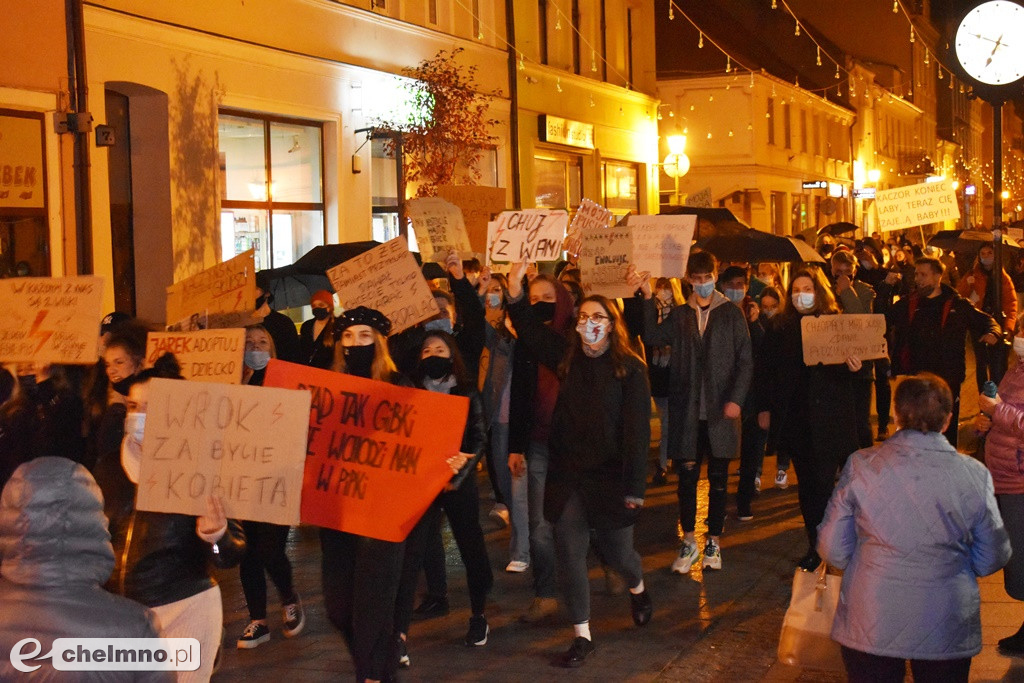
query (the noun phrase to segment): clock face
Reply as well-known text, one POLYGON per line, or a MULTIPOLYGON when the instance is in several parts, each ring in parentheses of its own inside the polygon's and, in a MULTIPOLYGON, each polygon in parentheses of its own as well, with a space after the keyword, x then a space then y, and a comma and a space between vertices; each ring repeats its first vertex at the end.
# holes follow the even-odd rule
POLYGON ((1024 7, 1008 0, 993 0, 978 5, 965 16, 956 33, 955 39, 956 55, 961 65, 970 76, 983 83, 993 85, 1006 85, 1024 77, 1024 7))

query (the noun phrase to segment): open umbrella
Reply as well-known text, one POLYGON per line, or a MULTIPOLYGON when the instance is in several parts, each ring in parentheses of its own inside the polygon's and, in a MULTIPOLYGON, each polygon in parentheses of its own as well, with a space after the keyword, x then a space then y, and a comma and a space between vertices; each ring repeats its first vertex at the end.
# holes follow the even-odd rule
MULTIPOLYGON (((977 251, 986 244, 993 245, 993 237, 990 231, 982 230, 944 230, 938 232, 928 240, 928 245, 938 247, 947 251, 951 250, 960 253, 972 253, 977 251)), ((1004 235, 1002 240, 1003 246, 1015 250, 1019 250, 1023 248, 1016 240, 1004 235)))
POLYGON ((660 212, 660 215, 697 215, 697 223, 694 238, 699 239, 706 238, 725 233, 732 233, 738 230, 751 229, 741 223, 732 212, 724 208, 710 208, 679 206, 671 206, 660 212))
POLYGON ((321 290, 333 291, 333 287, 325 274, 305 273, 299 272, 297 267, 293 264, 279 268, 262 270, 256 273, 256 284, 266 292, 274 296, 270 306, 276 310, 282 310, 295 307, 309 305, 311 295, 315 292, 321 290))
POLYGON ((257 285, 273 295, 273 309, 280 310, 300 306, 308 305, 310 297, 314 292, 321 290, 333 291, 333 287, 326 275, 326 271, 379 245, 377 241, 362 241, 356 242, 316 246, 292 264, 272 269, 268 269, 257 272, 256 277, 257 285))
POLYGON ((809 245, 801 240, 771 234, 748 228, 744 232, 718 235, 697 241, 698 246, 724 261, 757 263, 764 262, 825 263, 824 259, 809 245))
POLYGON ((817 231, 817 235, 828 234, 834 236, 842 234, 852 233, 858 229, 858 226, 852 223, 843 221, 827 225, 817 231))

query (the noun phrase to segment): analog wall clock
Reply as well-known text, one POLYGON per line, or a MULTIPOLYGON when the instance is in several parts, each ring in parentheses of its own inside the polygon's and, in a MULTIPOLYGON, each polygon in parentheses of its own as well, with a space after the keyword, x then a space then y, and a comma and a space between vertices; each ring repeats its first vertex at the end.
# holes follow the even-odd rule
POLYGON ((998 86, 1010 84, 1024 77, 1024 7, 1009 0, 991 0, 977 5, 964 16, 955 34, 955 50, 958 61, 969 76, 984 84, 998 86))

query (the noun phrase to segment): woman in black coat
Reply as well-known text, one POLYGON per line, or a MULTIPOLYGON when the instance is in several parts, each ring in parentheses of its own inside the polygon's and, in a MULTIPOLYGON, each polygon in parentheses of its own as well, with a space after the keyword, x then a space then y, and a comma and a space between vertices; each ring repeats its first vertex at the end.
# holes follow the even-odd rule
POLYGON ((631 349, 622 316, 612 302, 601 296, 590 296, 581 301, 575 334, 568 339, 552 334, 521 294, 525 264, 517 264, 510 275, 510 313, 521 344, 536 350, 540 345, 558 343, 563 358, 559 367, 560 387, 554 408, 549 443, 550 457, 545 490, 544 515, 555 527, 556 556, 561 568, 562 587, 574 629, 574 641, 561 662, 567 667, 578 667, 593 650, 589 626, 590 607, 587 556, 593 528, 595 540, 606 563, 625 578, 630 591, 633 619, 638 626, 649 622, 653 608, 642 577, 641 559, 633 547, 633 527, 645 496, 647 456, 650 438, 650 393, 645 364, 631 349))
POLYGON ((850 454, 858 449, 854 408, 854 375, 863 366, 858 358, 848 358, 845 364, 807 366, 803 359, 801 318, 808 315, 834 315, 840 312, 825 278, 817 268, 809 267, 796 272, 790 282, 787 299, 774 324, 768 327, 763 343, 763 362, 757 364, 758 384, 765 399, 757 418, 762 429, 771 429, 777 440, 778 453, 791 458, 799 481, 799 501, 809 543, 809 550, 799 563, 801 568, 812 572, 821 561, 816 551, 817 530, 833 489, 836 476, 850 454))
POLYGON ((487 438, 481 399, 461 357, 455 337, 445 332, 435 331, 428 334, 421 346, 420 361, 412 377, 417 387, 431 391, 469 398, 470 405, 457 464, 461 465, 452 480, 428 509, 407 538, 404 563, 396 608, 396 628, 400 641, 400 664, 409 665, 405 647, 411 619, 418 576, 423 565, 427 543, 433 534, 439 534, 443 515, 447 516, 466 571, 471 603, 471 615, 465 642, 469 647, 486 645, 489 629, 484 613, 487 596, 493 584, 493 577, 479 516, 479 496, 476 480, 476 467, 484 451, 487 438))

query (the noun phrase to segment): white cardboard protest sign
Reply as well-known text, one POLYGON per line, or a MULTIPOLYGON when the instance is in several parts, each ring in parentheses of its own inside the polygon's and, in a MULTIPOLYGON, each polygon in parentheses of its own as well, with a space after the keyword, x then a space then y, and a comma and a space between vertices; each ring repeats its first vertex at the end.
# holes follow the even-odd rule
MULTIPOLYGON (((255 307, 255 273, 254 250, 249 250, 231 259, 215 265, 196 275, 176 283, 167 288, 166 321, 169 325, 178 323, 196 314, 207 315, 212 319, 217 314, 240 314, 250 317, 255 307)), ((210 326, 224 327, 221 323, 215 326, 211 321, 210 326)))
POLYGON ((443 262, 450 250, 456 250, 462 258, 469 258, 473 255, 461 208, 439 197, 412 198, 406 202, 406 212, 412 222, 421 255, 424 261, 436 261, 443 262))
POLYGON ((607 228, 613 216, 612 212, 599 204, 589 199, 583 199, 574 216, 568 230, 564 245, 565 251, 571 256, 579 256, 582 248, 582 236, 584 230, 596 228, 607 228))
POLYGON ((706 187, 695 193, 690 193, 687 197, 684 203, 685 206, 699 208, 712 208, 712 191, 710 187, 706 187))
POLYGON ((634 264, 638 272, 648 271, 654 277, 670 277, 681 278, 685 277, 688 257, 696 226, 696 215, 634 215, 629 217, 627 225, 632 235, 634 264))
POLYGON ((888 357, 887 345, 885 335, 886 327, 885 316, 881 314, 837 314, 839 315, 804 316, 801 320, 804 365, 826 364, 825 365, 845 363, 847 358, 855 357, 863 361, 888 357))
POLYGON ((952 186, 952 180, 947 179, 939 182, 925 183, 876 192, 875 203, 879 228, 882 232, 959 219, 960 211, 955 191, 952 186))
POLYGON ((306 453, 311 393, 302 391, 242 385, 199 383, 180 380, 151 379, 136 506, 139 510, 204 516, 209 495, 222 496, 228 518, 292 525, 299 523, 302 484, 306 453))
POLYGON ((4 309, 0 319, 0 362, 30 362, 72 364, 92 364, 96 362, 100 322, 102 316, 103 278, 83 276, 59 278, 18 278, 0 279, 0 299, 4 309))
POLYGON ((343 307, 347 309, 363 306, 378 310, 392 322, 391 334, 395 334, 437 314, 439 309, 419 266, 409 251, 404 237, 397 237, 328 270, 327 274, 343 307))
POLYGON ((496 218, 493 238, 489 250, 489 257, 492 262, 534 262, 555 261, 561 258, 562 246, 568 222, 568 214, 563 210, 537 209, 525 209, 517 211, 504 211, 496 218))
POLYGON ((201 382, 216 382, 239 384, 242 376, 245 341, 245 329, 238 328, 179 332, 149 332, 147 338, 146 367, 152 367, 156 360, 165 353, 172 353, 180 364, 182 376, 186 379, 201 382))
POLYGON ((633 261, 633 240, 628 228, 589 227, 582 230, 580 257, 578 261, 584 294, 600 294, 610 298, 623 298, 632 296, 634 289, 626 283, 626 270, 633 261))

